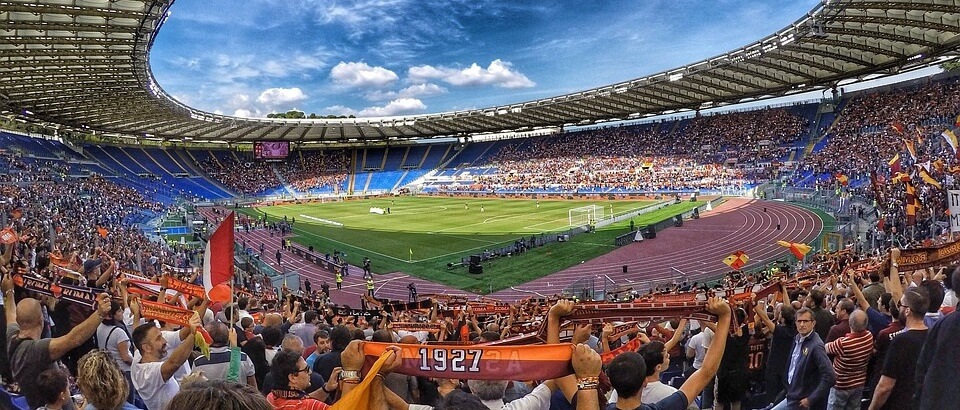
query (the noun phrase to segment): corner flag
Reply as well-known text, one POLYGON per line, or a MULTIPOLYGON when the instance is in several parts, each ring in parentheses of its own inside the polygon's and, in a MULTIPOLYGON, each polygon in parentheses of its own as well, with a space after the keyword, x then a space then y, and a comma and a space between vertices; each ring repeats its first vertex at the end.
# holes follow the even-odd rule
POLYGON ((231 212, 224 221, 220 224, 209 238, 206 247, 204 256, 203 277, 203 282, 204 288, 208 296, 213 288, 217 285, 228 281, 232 278, 234 269, 233 263, 234 245, 234 227, 235 213, 231 212))

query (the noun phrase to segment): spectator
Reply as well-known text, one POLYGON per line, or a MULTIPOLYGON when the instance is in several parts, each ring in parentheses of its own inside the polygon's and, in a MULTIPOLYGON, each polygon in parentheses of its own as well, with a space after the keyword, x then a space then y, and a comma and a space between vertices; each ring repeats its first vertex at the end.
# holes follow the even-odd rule
POLYGON ((788 370, 788 385, 786 397, 775 406, 772 410, 796 409, 800 408, 819 409, 826 408, 829 389, 834 385, 835 375, 829 359, 824 349, 824 345, 818 334, 814 331, 815 323, 814 315, 810 308, 800 308, 796 315, 797 335, 794 340, 788 370))
MULTIPOLYGON (((210 380, 217 380, 228 381, 228 374, 231 363, 232 348, 229 343, 229 333, 228 326, 218 321, 205 327, 212 340, 209 357, 201 356, 195 359, 193 363, 193 372, 202 372, 210 380)), ((257 390, 257 384, 255 367, 252 361, 246 354, 240 353, 240 379, 257 390)))
POLYGON ((826 344, 825 348, 828 354, 834 357, 833 361, 834 371, 836 375, 836 384, 831 388, 827 406, 832 410, 859 410, 861 406, 861 401, 867 373, 867 365, 872 353, 873 337, 867 329, 867 314, 861 310, 856 310, 851 313, 848 320, 851 331, 846 335, 826 344))
POLYGON ((37 384, 36 389, 41 397, 45 400, 44 405, 38 408, 38 410, 58 410, 66 408, 67 403, 73 403, 68 389, 67 376, 61 369, 48 369, 39 374, 36 382, 37 384))
MULTIPOLYGON (((21 392, 27 399, 28 404, 33 408, 39 407, 45 404, 45 400, 37 389, 37 379, 43 370, 58 369, 56 361, 69 351, 91 338, 103 318, 107 317, 110 307, 109 296, 104 293, 97 297, 97 310, 79 325, 65 335, 57 338, 41 338, 43 322, 39 300, 26 298, 14 305, 13 301, 12 284, 8 274, 4 276, 3 288, 6 299, 5 308, 8 325, 7 336, 9 343, 7 347, 14 378, 19 383, 21 392)), ((65 409, 73 409, 73 404, 68 401, 65 405, 65 409)))
POLYGON ((94 350, 81 358, 78 364, 77 384, 87 404, 82 410, 137 410, 136 406, 126 401, 132 389, 127 379, 122 373, 115 360, 106 352, 99 350, 94 350))
MULTIPOLYGON (((182 343, 167 357, 167 347, 168 343, 158 328, 151 323, 147 323, 136 328, 132 337, 138 352, 131 367, 131 377, 135 388, 147 406, 149 410, 164 409, 169 401, 179 392, 180 384, 173 376, 176 371, 188 360, 193 347, 192 343, 182 343)), ((196 328, 200 326, 200 315, 194 314, 191 318, 186 328, 190 335, 194 334, 196 328)))
POLYGON ((892 409, 908 409, 915 408, 914 395, 917 390, 915 382, 915 370, 927 333, 927 328, 924 322, 924 318, 930 302, 926 289, 921 287, 914 287, 906 290, 899 302, 900 314, 906 316, 906 329, 892 338, 882 369, 882 375, 873 396, 870 406, 870 410, 892 409))
POLYGON ((194 383, 183 387, 170 401, 165 410, 209 410, 232 409, 257 410, 271 410, 275 409, 250 385, 220 380, 210 380, 194 383))

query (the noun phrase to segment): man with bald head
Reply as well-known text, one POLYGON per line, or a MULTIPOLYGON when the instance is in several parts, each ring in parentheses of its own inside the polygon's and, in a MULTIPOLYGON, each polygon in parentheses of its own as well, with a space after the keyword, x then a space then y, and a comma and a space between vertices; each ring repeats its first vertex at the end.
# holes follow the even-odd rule
POLYGON ((862 310, 854 310, 849 315, 850 332, 834 341, 826 344, 825 348, 828 354, 833 356, 833 366, 836 377, 835 385, 831 388, 828 400, 828 409, 843 409, 856 410, 861 408, 861 400, 866 379, 867 364, 873 352, 873 336, 867 329, 868 319, 867 314, 862 310))
MULTIPOLYGON (((201 356, 194 360, 193 372, 197 372, 202 371, 207 378, 211 380, 222 380, 226 381, 229 371, 231 355, 231 348, 229 342, 229 330, 226 324, 219 322, 214 322, 204 327, 212 339, 209 358, 205 356, 201 356)), ((240 376, 246 378, 246 383, 255 389, 257 388, 257 382, 255 376, 255 368, 251 359, 244 353, 240 353, 240 376)))
MULTIPOLYGON (((42 339, 43 319, 40 302, 32 298, 26 298, 14 304, 13 282, 6 276, 2 284, 5 300, 5 312, 8 324, 7 332, 8 350, 12 372, 31 408, 41 407, 47 402, 37 389, 38 384, 37 380, 41 372, 50 369, 58 369, 56 362, 68 352, 91 338, 104 318, 108 318, 111 306, 109 296, 105 293, 100 294, 95 305, 97 311, 62 337, 42 339)), ((73 409, 72 401, 67 401, 65 409, 73 409)))

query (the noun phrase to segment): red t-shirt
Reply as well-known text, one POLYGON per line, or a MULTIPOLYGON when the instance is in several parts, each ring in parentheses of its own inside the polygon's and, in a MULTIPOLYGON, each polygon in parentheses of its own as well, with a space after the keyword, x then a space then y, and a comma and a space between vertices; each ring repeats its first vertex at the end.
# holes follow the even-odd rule
POLYGON ((326 410, 332 407, 318 400, 308 396, 303 392, 296 392, 284 390, 273 390, 266 398, 269 403, 277 410, 285 409, 286 410, 326 410))

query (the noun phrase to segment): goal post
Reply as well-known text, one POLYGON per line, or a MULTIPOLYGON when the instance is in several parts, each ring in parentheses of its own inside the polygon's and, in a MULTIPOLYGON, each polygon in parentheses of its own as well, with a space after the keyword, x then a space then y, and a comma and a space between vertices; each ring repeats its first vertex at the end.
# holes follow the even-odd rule
POLYGON ((568 221, 570 226, 579 226, 594 225, 605 217, 605 209, 603 206, 595 205, 590 205, 569 209, 568 212, 568 221))

